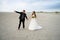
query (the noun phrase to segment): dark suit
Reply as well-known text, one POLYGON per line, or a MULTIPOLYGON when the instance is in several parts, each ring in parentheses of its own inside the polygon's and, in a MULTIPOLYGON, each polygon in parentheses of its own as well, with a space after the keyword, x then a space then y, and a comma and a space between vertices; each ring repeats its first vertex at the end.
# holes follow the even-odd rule
POLYGON ((19 19, 20 19, 18 29, 20 29, 21 23, 22 21, 23 25, 23 28, 25 28, 25 17, 27 19, 26 13, 15 11, 15 12, 20 14, 19 19))

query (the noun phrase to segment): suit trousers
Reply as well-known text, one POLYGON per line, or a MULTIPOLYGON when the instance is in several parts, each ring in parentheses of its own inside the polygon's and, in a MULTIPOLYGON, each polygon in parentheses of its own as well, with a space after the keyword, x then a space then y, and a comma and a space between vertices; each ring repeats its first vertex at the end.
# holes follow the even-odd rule
POLYGON ((23 28, 25 28, 25 20, 20 20, 19 23, 18 29, 20 29, 21 23, 23 24, 23 28))

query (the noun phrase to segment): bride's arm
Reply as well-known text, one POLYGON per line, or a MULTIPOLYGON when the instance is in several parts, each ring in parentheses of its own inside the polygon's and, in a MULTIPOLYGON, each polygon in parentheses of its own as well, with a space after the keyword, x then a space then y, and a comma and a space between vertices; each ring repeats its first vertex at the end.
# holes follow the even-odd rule
POLYGON ((29 19, 33 18, 32 17, 31 13, 29 16, 29 19))

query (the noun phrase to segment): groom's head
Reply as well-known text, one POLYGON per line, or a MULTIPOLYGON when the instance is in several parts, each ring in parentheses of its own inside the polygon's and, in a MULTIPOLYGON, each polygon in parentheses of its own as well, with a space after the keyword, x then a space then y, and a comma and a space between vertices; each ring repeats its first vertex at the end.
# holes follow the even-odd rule
POLYGON ((25 10, 23 10, 23 13, 25 13, 25 10))

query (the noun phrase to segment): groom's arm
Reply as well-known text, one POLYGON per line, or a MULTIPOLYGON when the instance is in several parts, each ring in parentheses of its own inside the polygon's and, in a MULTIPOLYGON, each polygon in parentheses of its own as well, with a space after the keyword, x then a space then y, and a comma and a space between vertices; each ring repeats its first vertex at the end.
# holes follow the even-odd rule
POLYGON ((21 14, 21 12, 15 11, 17 13, 21 14))
POLYGON ((26 14, 26 19, 28 19, 27 15, 26 14))

